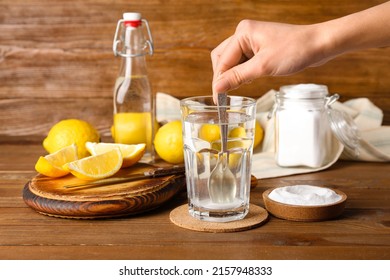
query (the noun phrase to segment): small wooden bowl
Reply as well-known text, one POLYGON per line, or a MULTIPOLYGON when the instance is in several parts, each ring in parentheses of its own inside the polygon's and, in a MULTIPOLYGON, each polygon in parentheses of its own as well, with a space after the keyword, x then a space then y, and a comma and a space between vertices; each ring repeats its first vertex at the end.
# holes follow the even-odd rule
POLYGON ((322 221, 336 218, 342 213, 345 207, 347 196, 346 194, 340 191, 335 189, 330 189, 332 190, 342 197, 341 200, 335 203, 331 204, 315 206, 310 206, 294 205, 282 203, 273 200, 269 198, 269 194, 275 188, 267 190, 263 193, 263 199, 265 204, 265 208, 273 215, 279 218, 288 220, 297 221, 313 222, 314 221, 322 221))

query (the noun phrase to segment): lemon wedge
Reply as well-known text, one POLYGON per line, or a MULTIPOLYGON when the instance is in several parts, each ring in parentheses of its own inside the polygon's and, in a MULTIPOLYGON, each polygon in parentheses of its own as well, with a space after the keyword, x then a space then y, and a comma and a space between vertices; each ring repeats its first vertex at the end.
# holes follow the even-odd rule
POLYGON ((61 149, 51 154, 44 156, 39 157, 39 158, 35 165, 35 170, 40 173, 46 176, 51 177, 61 177, 69 174, 69 170, 63 167, 68 163, 74 161, 78 159, 77 152, 77 148, 76 144, 72 144, 61 149))
POLYGON ((123 160, 122 164, 122 168, 131 166, 138 162, 143 156, 145 152, 146 148, 146 143, 138 144, 126 144, 110 143, 98 142, 100 143, 94 142, 87 142, 85 145, 87 150, 93 155, 98 155, 107 152, 116 148, 120 150, 123 160))
POLYGON ((87 180, 94 180, 106 178, 111 176, 115 174, 121 168, 123 160, 122 155, 119 149, 115 148, 108 151, 104 153, 83 158, 66 164, 66 168, 75 176, 80 179, 87 180))

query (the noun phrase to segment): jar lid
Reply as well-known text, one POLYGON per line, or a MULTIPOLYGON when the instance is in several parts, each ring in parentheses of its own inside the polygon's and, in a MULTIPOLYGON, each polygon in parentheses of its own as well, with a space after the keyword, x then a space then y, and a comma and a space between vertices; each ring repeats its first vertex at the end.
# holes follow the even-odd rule
POLYGON ((328 107, 327 111, 328 115, 328 119, 332 130, 336 137, 344 146, 346 152, 350 154, 354 157, 358 157, 359 153, 360 143, 360 137, 358 129, 355 123, 351 117, 347 113, 328 107))
POLYGON ((277 94, 277 96, 284 97, 282 98, 301 99, 312 99, 325 98, 328 94, 328 90, 327 86, 318 84, 297 84, 293 85, 290 85, 282 86, 277 94))

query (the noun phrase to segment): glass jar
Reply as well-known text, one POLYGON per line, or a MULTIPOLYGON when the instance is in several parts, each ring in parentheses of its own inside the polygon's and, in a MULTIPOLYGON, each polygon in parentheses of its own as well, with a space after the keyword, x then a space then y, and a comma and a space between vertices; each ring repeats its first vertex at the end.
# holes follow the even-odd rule
POLYGON ((332 132, 329 123, 326 110, 329 98, 327 87, 323 85, 309 84, 300 84, 298 85, 290 85, 281 87, 279 91, 276 95, 275 128, 276 162, 280 167, 292 167, 303 166, 315 168, 323 166, 326 161, 330 153, 332 132))

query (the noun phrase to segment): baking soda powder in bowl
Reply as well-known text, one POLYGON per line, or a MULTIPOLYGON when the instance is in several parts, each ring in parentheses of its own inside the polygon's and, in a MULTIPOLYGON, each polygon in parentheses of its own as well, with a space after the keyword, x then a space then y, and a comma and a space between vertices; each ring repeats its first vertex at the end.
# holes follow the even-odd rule
POLYGON ((288 186, 274 189, 269 195, 269 198, 275 201, 282 203, 294 205, 307 205, 315 206, 331 204, 335 203, 341 200, 342 196, 337 194, 336 192, 328 188, 324 188, 315 186, 305 185, 296 185, 292 186, 288 186))
POLYGON ((347 196, 341 191, 328 188, 308 185, 295 185, 293 186, 286 186, 268 190, 263 193, 263 197, 266 209, 276 217, 289 220, 300 221, 319 221, 332 219, 340 215, 344 209, 347 196))

